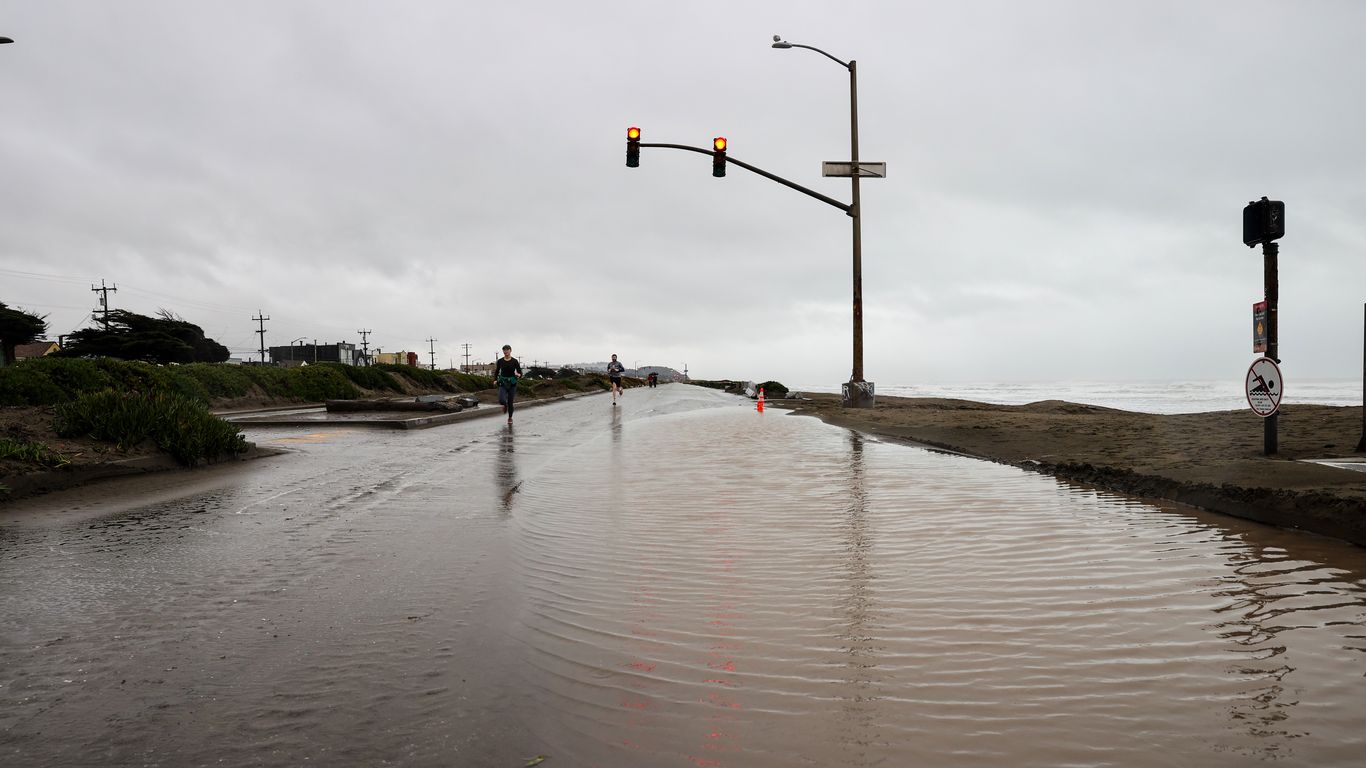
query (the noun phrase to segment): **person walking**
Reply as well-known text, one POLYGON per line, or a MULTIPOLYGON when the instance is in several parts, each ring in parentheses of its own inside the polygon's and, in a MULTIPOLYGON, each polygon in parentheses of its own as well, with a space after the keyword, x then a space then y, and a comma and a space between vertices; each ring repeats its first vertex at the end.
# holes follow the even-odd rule
POLYGON ((518 380, 522 375, 522 369, 519 361, 512 356, 512 346, 505 344, 502 348, 503 356, 496 361, 495 368, 495 378, 498 389, 498 398, 507 416, 507 421, 510 425, 513 420, 514 403, 517 389, 518 380))
POLYGON ((613 398, 613 405, 616 405, 617 398, 622 392, 622 376, 625 371, 624 365, 618 361, 618 356, 612 353, 611 360, 607 367, 607 372, 609 379, 609 383, 613 398))

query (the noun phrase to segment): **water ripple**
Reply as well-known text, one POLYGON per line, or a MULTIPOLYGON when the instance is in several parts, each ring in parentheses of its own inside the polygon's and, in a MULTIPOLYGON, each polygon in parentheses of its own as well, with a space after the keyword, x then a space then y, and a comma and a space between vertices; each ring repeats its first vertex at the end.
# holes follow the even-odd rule
POLYGON ((1339 571, 1261 551, 1199 517, 973 460, 871 441, 808 420, 721 411, 635 421, 551 464, 519 488, 514 545, 529 596, 520 619, 537 696, 567 714, 543 726, 558 741, 582 745, 573 757, 587 762, 758 766, 872 764, 921 760, 934 765, 1168 765, 1234 765, 1243 760, 1295 757, 1305 764, 1342 764, 1343 744, 1361 744, 1365 718, 1349 712, 1366 694, 1361 678, 1363 592, 1339 571), (1349 685, 1325 676, 1345 664, 1357 672, 1349 685), (1312 706, 1298 685, 1316 683, 1312 706))

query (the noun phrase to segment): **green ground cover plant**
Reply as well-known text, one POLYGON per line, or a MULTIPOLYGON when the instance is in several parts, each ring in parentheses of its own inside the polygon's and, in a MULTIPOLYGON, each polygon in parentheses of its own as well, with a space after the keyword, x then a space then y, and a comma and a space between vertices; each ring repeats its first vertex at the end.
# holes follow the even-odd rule
POLYGON ((109 358, 85 359, 44 357, 0 367, 0 405, 29 406, 67 403, 82 394, 104 390, 177 393, 204 402, 255 395, 313 402, 358 397, 359 390, 404 392, 400 379, 407 379, 411 388, 457 393, 486 390, 494 387, 491 377, 455 372, 436 372, 412 366, 385 365, 367 367, 322 363, 288 369, 271 366, 200 363, 168 366, 109 358))
POLYGON ((0 368, 0 405, 52 405, 69 401, 79 394, 110 388, 126 391, 167 391, 207 400, 208 394, 197 380, 179 373, 178 368, 108 358, 90 359, 71 359, 44 357, 19 362, 0 368))
POLYGON ((201 462, 246 451, 248 447, 240 428, 213 415, 202 401, 172 392, 124 392, 109 389, 80 395, 71 402, 56 406, 54 426, 58 435, 64 437, 84 435, 113 443, 126 450, 149 439, 184 466, 192 467, 201 462))
POLYGON ((28 440, 16 440, 8 438, 0 438, 0 459, 10 459, 38 465, 49 468, 56 468, 71 463, 68 458, 41 443, 28 440))

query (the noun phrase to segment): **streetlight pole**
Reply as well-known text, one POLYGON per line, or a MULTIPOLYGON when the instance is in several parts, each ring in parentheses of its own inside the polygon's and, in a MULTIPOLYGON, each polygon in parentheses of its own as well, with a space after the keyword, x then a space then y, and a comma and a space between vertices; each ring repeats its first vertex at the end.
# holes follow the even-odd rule
POLYGON ((860 178, 858 138, 857 81, 856 60, 846 62, 820 49, 811 46, 786 42, 779 35, 775 35, 772 47, 778 49, 803 48, 817 52, 846 68, 850 77, 851 131, 851 185, 852 201, 848 214, 852 220, 853 322, 853 339, 852 370, 849 382, 842 387, 842 399, 844 407, 871 408, 875 404, 874 384, 864 380, 863 353, 863 317, 862 294, 860 178))

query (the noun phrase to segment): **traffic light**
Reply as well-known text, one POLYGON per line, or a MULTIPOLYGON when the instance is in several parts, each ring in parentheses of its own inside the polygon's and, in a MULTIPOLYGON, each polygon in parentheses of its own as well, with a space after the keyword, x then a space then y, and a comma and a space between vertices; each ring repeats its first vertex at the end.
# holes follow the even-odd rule
POLYGON ((726 158, 727 140, 723 137, 716 137, 713 141, 713 168, 712 175, 717 178, 726 176, 726 158))
POLYGON ((1267 243, 1283 237, 1285 233, 1285 206, 1283 201, 1270 201, 1265 196, 1260 200, 1249 203, 1243 210, 1243 241, 1247 246, 1252 247, 1259 243, 1267 243))
POLYGON ((635 168, 639 166, 639 141, 641 132, 638 127, 632 126, 627 129, 627 158, 626 163, 627 167, 635 168))

